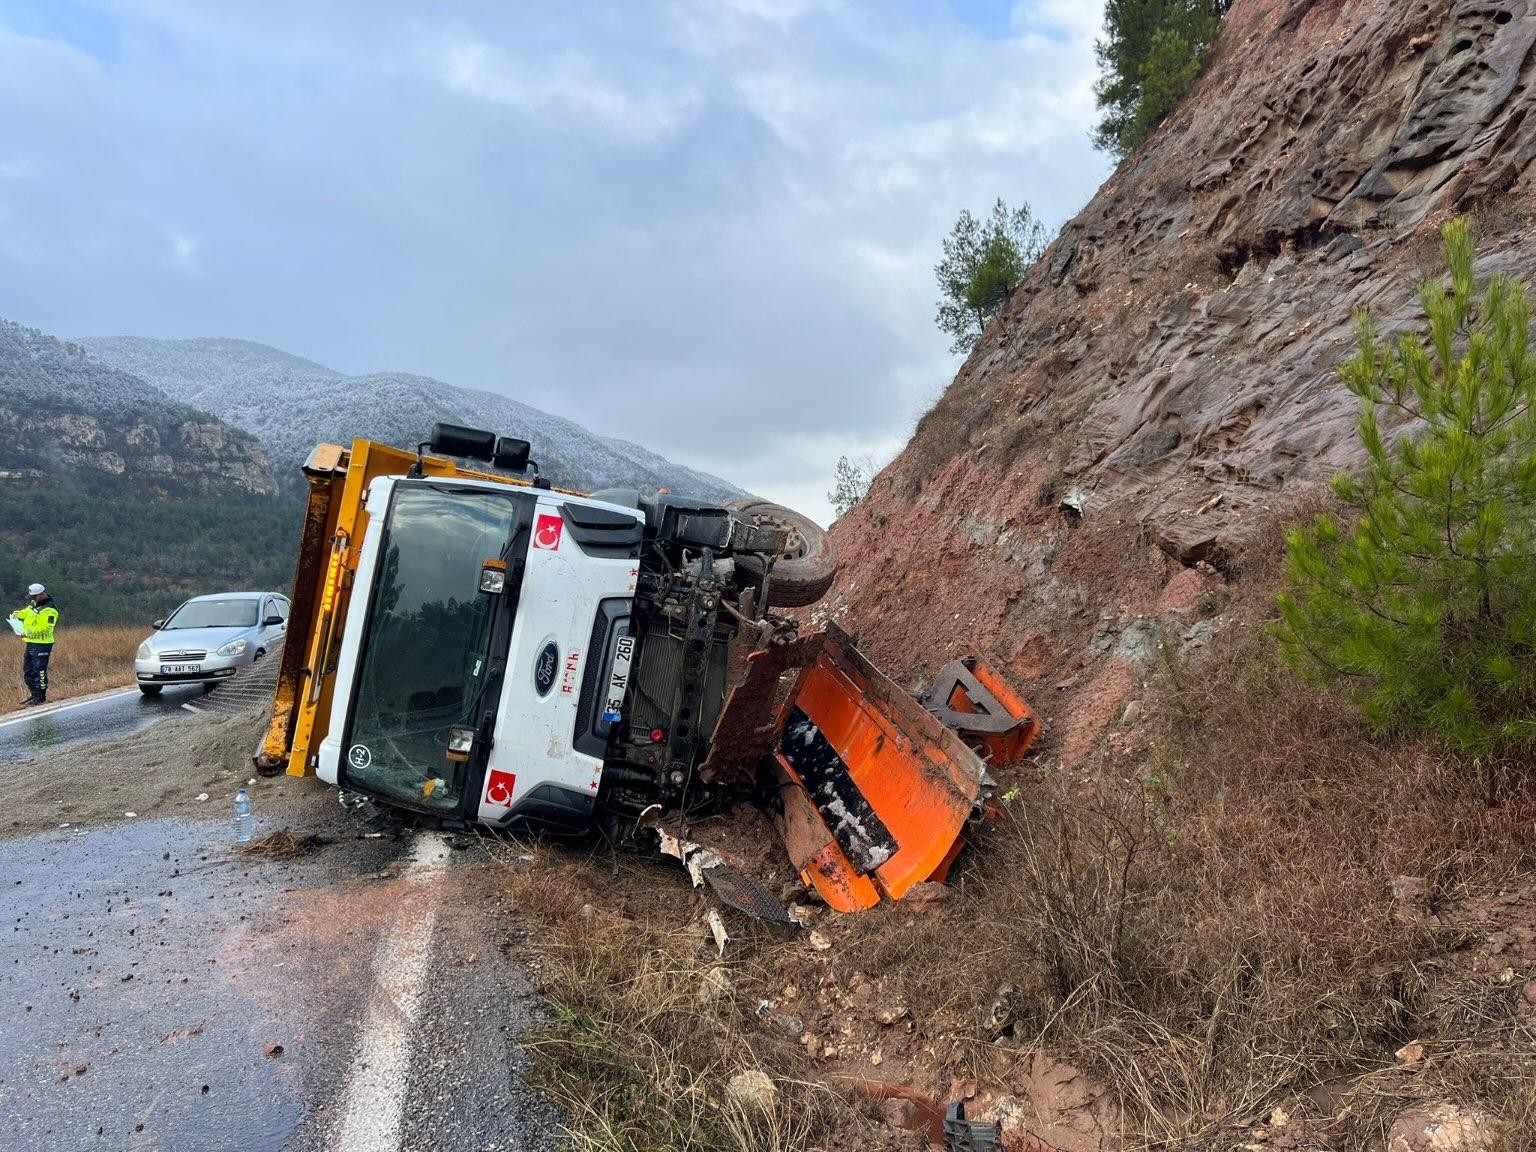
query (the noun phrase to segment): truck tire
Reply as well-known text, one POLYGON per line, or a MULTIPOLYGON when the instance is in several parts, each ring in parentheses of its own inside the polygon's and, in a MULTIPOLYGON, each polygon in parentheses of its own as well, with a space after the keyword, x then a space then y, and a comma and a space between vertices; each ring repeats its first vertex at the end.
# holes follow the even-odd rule
MULTIPOLYGON (((768 606, 784 608, 804 607, 814 604, 824 596, 834 582, 838 568, 836 551, 825 530, 804 515, 774 503, 758 500, 731 501, 729 507, 762 523, 789 528, 790 533, 785 552, 774 562, 768 588, 768 606)), ((738 555, 735 559, 737 571, 752 581, 761 580, 764 564, 757 555, 738 555)))

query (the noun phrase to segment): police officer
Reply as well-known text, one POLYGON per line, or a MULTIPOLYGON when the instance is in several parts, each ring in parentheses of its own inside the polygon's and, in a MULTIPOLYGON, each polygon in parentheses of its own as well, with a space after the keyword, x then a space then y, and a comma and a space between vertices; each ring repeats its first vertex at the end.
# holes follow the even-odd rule
POLYGON ((24 706, 45 704, 47 687, 47 670, 55 639, 55 629, 58 619, 58 611, 43 584, 35 583, 27 588, 30 599, 27 606, 10 615, 21 623, 21 635, 25 642, 23 669, 24 682, 30 691, 30 697, 23 702, 24 706))

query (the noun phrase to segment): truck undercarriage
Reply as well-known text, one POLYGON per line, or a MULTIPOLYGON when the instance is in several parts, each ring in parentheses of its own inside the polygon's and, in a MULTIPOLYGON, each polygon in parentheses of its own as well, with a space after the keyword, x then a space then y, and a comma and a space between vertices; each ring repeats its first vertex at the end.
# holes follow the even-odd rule
POLYGON ((445 822, 579 835, 597 829, 617 840, 750 801, 773 816, 795 868, 836 909, 853 911, 946 875, 970 822, 984 813, 992 788, 985 762, 1021 757, 1039 729, 1030 709, 981 661, 951 664, 922 701, 911 697, 872 667, 835 626, 810 632, 774 607, 802 607, 823 595, 836 572, 830 546, 811 522, 760 501, 731 507, 616 489, 583 496, 515 475, 529 467, 527 443, 441 424, 417 455, 366 441, 317 447, 305 467, 309 498, 295 579, 292 621, 258 769, 320 777, 391 806, 445 822), (449 457, 490 464, 500 472, 471 468, 449 457))

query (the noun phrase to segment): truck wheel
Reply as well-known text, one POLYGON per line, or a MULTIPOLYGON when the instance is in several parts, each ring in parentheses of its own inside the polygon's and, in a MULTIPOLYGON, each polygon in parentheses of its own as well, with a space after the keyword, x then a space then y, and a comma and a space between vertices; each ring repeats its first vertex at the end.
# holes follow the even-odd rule
MULTIPOLYGON (((836 577, 838 565, 835 549, 823 528, 800 513, 767 501, 748 500, 732 502, 729 506, 762 524, 790 529, 784 553, 774 562, 768 589, 768 606, 786 608, 810 606, 820 600, 830 588, 836 577)), ((764 561, 758 555, 744 554, 735 558, 737 572, 754 581, 762 579, 764 561)))

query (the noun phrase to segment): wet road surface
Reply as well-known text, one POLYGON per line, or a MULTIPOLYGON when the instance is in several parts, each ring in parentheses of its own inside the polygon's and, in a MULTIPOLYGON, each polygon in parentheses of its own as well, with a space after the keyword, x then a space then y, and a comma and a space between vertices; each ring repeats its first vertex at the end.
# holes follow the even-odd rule
POLYGON ((107 739, 131 734, 170 714, 175 714, 183 703, 201 697, 201 688, 195 687, 167 689, 158 697, 145 697, 136 688, 85 701, 64 701, 0 717, 0 764, 10 763, 81 741, 107 739))
POLYGON ((330 840, 288 861, 235 854, 224 820, 145 820, 0 840, 0 917, 8 938, 0 973, 0 1127, 18 1147, 60 1149, 278 1150, 553 1149, 563 1147, 548 1109, 521 1084, 518 1039, 536 1011, 529 980, 512 955, 512 912, 501 902, 495 869, 476 845, 425 832, 369 840, 360 816, 341 811, 328 793, 281 817, 299 833, 319 832, 330 840))

